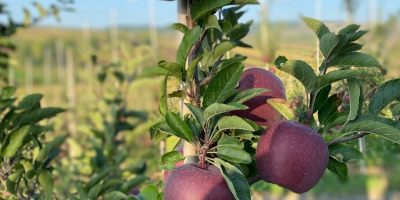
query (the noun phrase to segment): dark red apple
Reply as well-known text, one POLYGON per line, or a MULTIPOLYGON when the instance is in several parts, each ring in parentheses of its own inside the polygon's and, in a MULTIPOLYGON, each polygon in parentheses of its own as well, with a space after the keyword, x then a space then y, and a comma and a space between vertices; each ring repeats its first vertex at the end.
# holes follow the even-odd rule
POLYGON ((232 114, 240 117, 249 119, 253 121, 257 124, 263 126, 269 126, 282 119, 282 115, 281 115, 271 106, 267 103, 267 99, 272 98, 280 98, 286 100, 286 96, 284 87, 282 81, 275 75, 269 71, 264 69, 258 68, 250 68, 252 69, 245 70, 242 75, 239 82, 238 90, 244 90, 254 88, 265 88, 271 90, 260 95, 247 101, 243 104, 250 108, 246 110, 233 111, 232 114))
MULTIPOLYGON (((165 182, 167 178, 171 172, 166 170, 164 170, 163 175, 163 181, 165 182)), ((180 152, 183 156, 183 145, 178 147, 174 150, 180 152)), ((184 163, 183 159, 182 161, 178 161, 175 165, 175 168, 179 166, 184 164, 184 163)))
POLYGON ((327 146, 322 136, 310 127, 293 120, 279 121, 264 131, 260 137, 258 143, 256 155, 257 167, 259 173, 262 179, 267 182, 273 183, 297 193, 302 193, 306 192, 315 186, 321 178, 327 167, 329 159, 329 155, 327 146))
POLYGON ((164 192, 164 200, 235 200, 235 199, 219 169, 213 165, 209 165, 204 169, 201 168, 199 164, 186 164, 178 167, 172 172, 168 178, 165 183, 164 192))

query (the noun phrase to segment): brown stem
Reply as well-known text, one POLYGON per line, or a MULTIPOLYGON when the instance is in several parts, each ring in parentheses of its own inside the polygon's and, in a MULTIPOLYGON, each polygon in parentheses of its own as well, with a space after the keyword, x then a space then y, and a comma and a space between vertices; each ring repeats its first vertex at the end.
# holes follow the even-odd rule
POLYGON ((361 138, 371 133, 364 133, 366 132, 362 133, 348 137, 332 141, 333 142, 328 143, 328 147, 331 146, 344 142, 355 139, 361 138))
POLYGON ((259 181, 263 179, 259 176, 261 175, 258 175, 248 180, 248 183, 250 186, 259 181))

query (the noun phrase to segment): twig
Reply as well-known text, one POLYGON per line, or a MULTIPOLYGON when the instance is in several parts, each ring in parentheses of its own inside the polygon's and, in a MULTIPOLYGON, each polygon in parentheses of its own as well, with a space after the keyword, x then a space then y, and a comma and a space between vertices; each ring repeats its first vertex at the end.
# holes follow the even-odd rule
POLYGON ((348 137, 332 141, 333 142, 328 143, 328 147, 331 146, 344 142, 355 139, 361 138, 371 133, 367 133, 365 132, 363 133, 362 133, 348 137))
POLYGON ((258 175, 248 180, 248 183, 250 186, 263 179, 259 176, 261 175, 258 175))

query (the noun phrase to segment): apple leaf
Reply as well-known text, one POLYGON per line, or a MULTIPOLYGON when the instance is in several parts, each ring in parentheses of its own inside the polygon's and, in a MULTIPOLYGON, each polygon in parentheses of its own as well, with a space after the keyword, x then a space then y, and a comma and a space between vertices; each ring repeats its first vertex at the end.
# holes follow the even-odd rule
POLYGON ((160 133, 164 133, 170 135, 178 135, 174 132, 175 131, 171 129, 167 123, 168 122, 163 121, 161 122, 159 122, 155 124, 152 128, 160 132, 154 132, 150 131, 151 135, 151 139, 155 139, 159 134, 160 133))
POLYGON ((110 167, 105 169, 99 173, 98 174, 95 178, 91 179, 86 185, 84 189, 84 190, 88 192, 90 189, 99 183, 112 172, 116 170, 118 168, 116 167, 110 167))
POLYGON ((129 180, 122 184, 119 190, 124 193, 127 193, 133 188, 144 182, 144 181, 148 179, 149 178, 143 175, 136 175, 135 178, 129 180))
POLYGON ((218 128, 218 132, 225 130, 233 129, 237 129, 253 131, 255 130, 252 126, 243 119, 239 117, 235 116, 224 116, 226 117, 222 117, 217 123, 218 128))
POLYGON ((341 162, 345 162, 346 163, 353 160, 358 160, 363 158, 363 154, 361 152, 354 148, 348 145, 342 144, 335 144, 337 145, 329 146, 329 154, 335 157, 336 158, 341 162))
POLYGON ((53 179, 51 174, 48 170, 44 170, 39 174, 38 179, 39 184, 44 188, 46 195, 46 199, 51 199, 51 197, 53 192, 54 184, 53 179))
POLYGON ((159 194, 159 192, 157 188, 153 185, 147 185, 145 188, 144 187, 140 193, 140 195, 144 197, 145 199, 152 200, 156 200, 159 194))
POLYGON ((144 78, 156 76, 161 75, 171 75, 170 72, 165 69, 164 69, 160 67, 153 67, 145 70, 140 74, 135 77, 135 78, 139 79, 140 78, 144 78))
POLYGON ((243 103, 265 92, 271 91, 270 90, 262 88, 253 88, 251 89, 243 90, 238 93, 233 99, 232 102, 241 103, 243 103))
POLYGON ((41 149, 35 161, 35 167, 38 165, 42 165, 40 164, 45 163, 46 159, 48 159, 54 151, 59 148, 59 147, 65 140, 68 136, 69 135, 63 135, 56 138, 50 142, 46 144, 44 148, 41 149))
MULTIPOLYGON (((104 199, 111 200, 126 200, 128 198, 123 192, 119 191, 112 191, 108 193, 104 196, 104 199)), ((130 196, 131 199, 131 197, 135 200, 139 200, 136 197, 132 196, 130 196)))
POLYGON ((7 86, 3 88, 2 87, 1 96, 0 94, 1 99, 7 99, 11 98, 11 96, 15 93, 16 89, 16 87, 11 86, 7 86))
POLYGON ((319 47, 325 58, 330 58, 334 55, 346 44, 347 40, 347 35, 336 35, 333 33, 328 33, 324 35, 323 36, 320 40, 320 42, 319 47))
POLYGON ((267 100, 267 103, 270 105, 283 116, 288 120, 293 120, 296 118, 294 114, 292 109, 290 108, 288 103, 286 100, 277 98, 271 98, 267 100))
POLYGON ((346 133, 353 133, 364 132, 378 135, 384 138, 394 142, 400 144, 400 130, 397 126, 396 128, 397 122, 394 121, 389 119, 377 117, 378 116, 359 116, 354 120, 346 123, 343 128, 341 132, 346 133))
POLYGON ((371 99, 369 106, 369 110, 371 114, 376 115, 378 115, 380 111, 396 99, 400 98, 400 79, 395 79, 388 81, 379 86, 374 95, 371 99))
POLYGON ((181 23, 175 23, 172 25, 172 29, 173 28, 183 33, 185 33, 189 30, 186 25, 185 25, 181 23))
POLYGON ((305 62, 300 60, 287 60, 284 56, 280 56, 276 59, 275 63, 276 67, 280 70, 290 74, 300 81, 304 86, 308 92, 312 92, 315 89, 317 81, 317 77, 312 67, 305 62))
POLYGON ((329 156, 329 162, 327 167, 328 169, 329 170, 338 176, 341 180, 346 181, 347 179, 347 165, 345 163, 338 161, 335 157, 331 156, 329 156))
POLYGON ((363 100, 362 90, 360 85, 358 81, 354 78, 351 78, 347 80, 349 90, 350 102, 350 112, 348 117, 348 121, 354 120, 357 116, 357 115, 361 113, 362 106, 363 100))
POLYGON ((187 78, 190 82, 191 81, 193 80, 193 76, 194 76, 197 64, 198 64, 202 57, 200 56, 196 58, 189 64, 187 71, 187 78))
POLYGON ((376 59, 369 55, 357 52, 351 52, 347 53, 341 54, 333 58, 329 63, 328 67, 335 67, 333 66, 342 67, 353 67, 351 66, 360 67, 381 67, 380 63, 376 59))
POLYGON ((354 33, 359 29, 360 25, 352 24, 349 25, 339 31, 338 34, 349 34, 354 33))
POLYGON ((7 135, 4 142, 1 147, 1 156, 5 158, 10 158, 15 155, 15 154, 20 148, 23 144, 23 138, 27 135, 30 128, 29 124, 21 127, 7 135))
POLYGON ((330 116, 329 117, 326 121, 324 127, 323 132, 325 133, 330 129, 337 126, 345 124, 348 118, 349 112, 347 111, 345 112, 341 112, 335 113, 330 116))
POLYGON ((166 114, 168 111, 167 93, 167 84, 168 76, 165 76, 164 79, 161 84, 160 89, 160 95, 159 93, 160 98, 158 103, 159 107, 159 111, 162 115, 166 115, 166 114))
POLYGON ((368 32, 368 31, 361 30, 359 31, 354 33, 348 34, 348 40, 347 42, 349 43, 359 39, 360 38, 368 32))
POLYGON ((331 90, 331 86, 330 84, 318 90, 317 91, 316 97, 315 98, 315 102, 313 99, 315 95, 312 95, 311 103, 312 102, 314 101, 314 108, 313 113, 317 112, 325 103, 327 100, 329 96, 329 94, 331 90))
POLYGON ((348 53, 350 52, 354 52, 362 49, 363 45, 356 43, 350 43, 345 45, 340 49, 341 50, 337 53, 340 54, 348 53))
POLYGON ((249 154, 245 151, 237 148, 231 147, 220 147, 219 149, 218 147, 217 155, 221 158, 227 161, 237 163, 241 163, 250 164, 251 162, 251 158, 249 154))
POLYGON ((35 171, 32 164, 28 161, 26 160, 22 160, 20 163, 23 165, 25 173, 27 178, 30 179, 34 177, 35 173, 35 171))
POLYGON ((250 200, 251 198, 250 191, 250 187, 245 177, 241 171, 236 167, 229 163, 222 160, 218 158, 215 158, 214 161, 216 166, 219 168, 229 187, 236 200, 250 200))
POLYGON ((224 55, 225 53, 229 51, 235 47, 236 47, 236 43, 231 41, 225 41, 223 42, 222 42, 215 47, 213 55, 213 59, 214 61, 219 59, 219 57, 224 55))
POLYGON ((236 62, 242 62, 248 58, 244 56, 236 56, 228 59, 222 60, 221 61, 217 68, 218 70, 216 71, 219 71, 227 67, 236 62))
POLYGON ((25 96, 19 103, 16 109, 29 109, 33 107, 38 104, 43 97, 43 95, 41 94, 32 94, 25 96))
POLYGON ((180 152, 176 151, 173 151, 166 153, 162 156, 161 160, 162 164, 161 165, 162 169, 169 171, 173 171, 175 167, 175 164, 180 161, 185 159, 185 158, 180 152))
POLYGON ((218 72, 212 80, 211 80, 203 97, 203 107, 206 108, 214 103, 222 103, 228 98, 230 93, 236 86, 242 74, 244 66, 241 62, 236 62, 218 72))
POLYGON ((183 67, 180 65, 176 63, 170 62, 160 61, 158 64, 158 66, 170 72, 170 74, 179 80, 183 79, 182 78, 182 73, 183 67))
POLYGON ((222 32, 222 30, 219 24, 218 19, 216 15, 207 15, 205 20, 205 26, 204 31, 210 28, 214 28, 222 32))
POLYGON ((230 4, 228 5, 240 5, 255 4, 261 4, 256 0, 232 0, 230 4))
POLYGON ((178 91, 173 91, 172 93, 168 94, 168 98, 178 97, 179 98, 185 98, 186 96, 186 95, 185 91, 181 90, 176 90, 178 91))
POLYGON ((392 113, 392 117, 395 118, 399 118, 400 116, 400 103, 397 104, 396 104, 392 107, 391 111, 392 113))
POLYGON ((18 190, 19 184, 23 171, 23 169, 18 169, 13 173, 8 176, 6 181, 7 191, 11 193, 12 194, 16 194, 18 190))
POLYGON ((244 24, 242 23, 236 24, 229 33, 228 36, 230 41, 237 41, 243 38, 249 33, 250 29, 250 27, 253 21, 252 20, 244 24))
POLYGON ((248 107, 244 105, 236 103, 220 104, 222 103, 213 103, 204 110, 204 117, 206 120, 207 121, 211 119, 213 117, 219 114, 225 113, 236 110, 244 110, 248 109, 248 107))
POLYGON ((337 95, 333 95, 329 97, 323 106, 319 109, 318 114, 318 119, 321 124, 325 124, 326 120, 333 114, 337 111, 337 103, 336 101, 337 95))
POLYGON ((192 115, 201 126, 204 127, 206 122, 206 119, 205 121, 203 110, 198 107, 193 105, 189 103, 185 103, 185 104, 191 113, 192 115))
POLYGON ((303 20, 307 25, 308 27, 312 29, 319 39, 321 39, 325 34, 330 33, 329 29, 325 25, 324 23, 318 20, 310 18, 304 17, 303 20))
POLYGON ((328 73, 318 77, 317 86, 316 92, 317 91, 318 91, 324 87, 337 81, 355 77, 362 74, 360 72, 353 70, 347 69, 345 70, 337 70, 329 72, 328 73))
POLYGON ((194 22, 196 22, 201 18, 206 15, 210 12, 222 7, 230 3, 231 3, 232 0, 221 0, 217 1, 213 0, 195 0, 191 3, 190 8, 190 14, 194 22))
POLYGON ((244 143, 240 141, 240 140, 235 137, 227 136, 224 137, 217 141, 219 142, 218 143, 217 148, 224 147, 231 147, 241 149, 245 148, 244 147, 244 143))
POLYGON ((226 34, 230 32, 232 28, 232 25, 226 20, 219 20, 219 24, 221 28, 221 30, 222 30, 224 34, 226 34))
POLYGON ((178 49, 176 57, 176 63, 180 65, 181 67, 185 67, 186 60, 189 52, 193 45, 196 43, 200 36, 201 30, 199 26, 196 26, 196 27, 190 30, 185 33, 181 43, 178 49))
POLYGON ((176 113, 172 112, 168 112, 166 115, 166 121, 169 127, 175 132, 177 136, 191 143, 193 142, 193 134, 188 126, 176 113))

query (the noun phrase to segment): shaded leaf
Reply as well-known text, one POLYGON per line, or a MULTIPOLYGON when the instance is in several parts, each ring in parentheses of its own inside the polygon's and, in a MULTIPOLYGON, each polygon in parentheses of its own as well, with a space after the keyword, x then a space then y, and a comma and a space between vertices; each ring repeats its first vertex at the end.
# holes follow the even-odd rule
POLYGON ((381 66, 379 62, 376 59, 369 55, 357 52, 349 52, 351 53, 346 53, 339 55, 335 57, 330 61, 328 66, 331 67, 337 66, 338 67, 353 67, 351 66, 360 67, 379 67, 381 66))
POLYGON ((241 5, 254 4, 258 4, 260 3, 256 0, 232 0, 230 4, 228 5, 241 5))
POLYGON ((338 53, 339 54, 347 53, 357 51, 362 49, 363 45, 356 43, 351 43, 344 45, 340 50, 338 53))
POLYGON ((374 95, 371 99, 369 106, 369 110, 371 114, 376 115, 378 115, 380 111, 396 99, 400 98, 400 79, 394 79, 384 83, 379 86, 374 95))
POLYGON ((181 90, 176 90, 178 91, 173 91, 172 93, 168 94, 168 97, 171 98, 176 97, 181 98, 185 98, 186 96, 186 95, 185 91, 181 90))
POLYGON ((10 86, 5 86, 7 87, 2 88, 1 99, 7 99, 11 98, 11 96, 15 93, 16 89, 16 87, 10 86))
MULTIPOLYGON (((127 197, 123 192, 117 191, 113 191, 108 193, 104 196, 104 199, 109 200, 123 200, 127 199, 127 197)), ((136 199, 135 196, 134 198, 136 199)))
POLYGON ((230 3, 233 0, 221 0, 217 1, 211 0, 194 0, 190 6, 190 14, 194 22, 198 21, 201 18, 206 15, 210 12, 222 7, 230 3))
MULTIPOLYGON (((314 107, 313 113, 317 112, 325 103, 327 101, 329 94, 331 90, 331 86, 330 84, 320 89, 316 89, 317 93, 316 98, 315 96, 314 107)), ((311 103, 313 100, 314 99, 311 99, 311 103)), ((320 78, 321 76, 317 77, 320 78)), ((311 97, 314 98, 314 96, 311 97)))
POLYGON ((253 21, 250 21, 245 24, 240 23, 233 26, 232 30, 229 32, 228 36, 230 41, 236 41, 240 40, 246 36, 249 33, 250 29, 250 25, 251 25, 253 21))
POLYGON ((26 135, 27 135, 30 128, 29 124, 25 126, 23 126, 7 135, 3 144, 2 143, 1 152, 1 156, 5 158, 10 158, 15 155, 16 152, 21 148, 23 144, 23 140, 26 135))
POLYGON ((59 108, 48 107, 46 108, 37 109, 25 115, 22 119, 20 123, 21 125, 30 124, 34 124, 44 119, 52 118, 53 117, 60 113, 64 112, 66 110, 59 108))
MULTIPOLYGON (((199 26, 194 27, 196 28, 191 29, 185 33, 181 43, 178 49, 176 57, 176 63, 180 65, 181 67, 185 67, 186 60, 189 52, 192 46, 196 43, 199 38, 201 31, 199 26)), ((197 2, 198 1, 194 1, 193 3, 197 2)), ((210 0, 205 0, 208 1, 210 0)))
POLYGON ((318 114, 318 119, 321 124, 325 124, 325 121, 333 114, 337 111, 337 108, 338 106, 336 101, 337 95, 333 95, 329 97, 323 106, 319 109, 318 114))
POLYGON ((58 149, 58 146, 63 143, 68 136, 69 135, 63 135, 56 138, 52 141, 46 144, 44 148, 41 149, 36 159, 35 163, 35 167, 36 167, 36 163, 41 164, 51 155, 51 153, 57 149, 58 149))
POLYGON ((349 34, 354 33, 359 29, 360 25, 352 24, 349 25, 339 31, 338 34, 349 34))
POLYGON ((42 94, 32 94, 24 97, 19 103, 17 107, 19 109, 29 109, 39 103, 43 96, 42 94))
POLYGON ((359 31, 354 33, 348 34, 348 40, 347 42, 349 43, 357 40, 367 33, 368 31, 361 30, 359 31))
POLYGON ((204 31, 205 30, 206 30, 210 28, 214 28, 222 32, 222 30, 219 24, 217 16, 213 15, 208 15, 210 16, 206 16, 205 25, 204 31))
POLYGON ((173 171, 175 167, 175 164, 180 161, 185 159, 185 158, 180 152, 176 151, 173 151, 166 153, 162 156, 161 161, 162 164, 161 165, 162 169, 169 171, 173 171))
POLYGON ((205 125, 206 121, 204 117, 203 110, 198 107, 188 103, 185 103, 185 104, 191 113, 192 115, 201 126, 204 127, 205 125))
POLYGON ((334 158, 335 157, 330 156, 329 158, 329 162, 327 167, 328 169, 329 170, 338 176, 341 180, 346 181, 347 179, 347 165, 345 163, 341 162, 334 158))
POLYGON ((346 163, 353 160, 358 160, 363 158, 363 154, 358 150, 348 145, 340 144, 335 144, 337 145, 329 146, 329 154, 333 156, 341 161, 346 163))
POLYGON ((122 185, 119 190, 124 193, 127 193, 133 188, 144 182, 144 181, 148 179, 146 176, 142 175, 137 175, 136 177, 127 181, 123 184, 122 185))
POLYGON ((223 42, 222 42, 215 47, 213 55, 213 59, 214 61, 218 59, 219 59, 219 57, 224 55, 224 54, 232 49, 236 46, 236 43, 231 41, 225 41, 223 42))
POLYGON ((189 65, 187 71, 187 78, 189 81, 193 81, 193 76, 194 76, 197 64, 198 64, 202 57, 198 56, 200 57, 195 58, 189 65))
POLYGON ((362 91, 359 83, 355 78, 351 78, 347 80, 349 92, 350 100, 350 110, 348 118, 348 121, 354 120, 361 111, 362 101, 361 103, 360 99, 362 95, 361 93, 362 91))
POLYGON ((11 193, 12 194, 16 194, 18 190, 19 186, 19 184, 22 174, 23 170, 22 169, 18 169, 20 170, 17 170, 13 173, 12 173, 8 176, 6 181, 7 191, 11 193))
POLYGON ((163 81, 161 82, 160 91, 160 95, 159 93, 160 98, 158 104, 159 108, 159 112, 163 115, 167 115, 166 114, 168 111, 167 93, 167 86, 168 76, 165 76, 163 81))
POLYGON ((334 55, 346 44, 347 40, 347 35, 336 35, 333 33, 328 33, 324 35, 323 36, 320 40, 320 42, 319 47, 325 58, 329 58, 334 55))
POLYGON ((158 195, 159 195, 158 189, 153 185, 148 185, 140 192, 140 196, 141 195, 145 198, 149 200, 156 200, 158 195))
POLYGON ((244 147, 244 143, 237 139, 237 138, 229 136, 226 136, 218 140, 217 148, 226 147, 231 147, 239 149, 243 149, 244 147))
POLYGON ((325 123, 323 132, 325 133, 330 129, 337 126, 342 125, 348 120, 348 118, 349 112, 337 112, 339 113, 335 113, 330 116, 329 117, 326 121, 325 123))
POLYGON ((53 179, 51 173, 47 170, 45 170, 41 172, 38 177, 39 184, 43 187, 46 193, 46 199, 51 199, 51 198, 53 191, 54 186, 53 179))
POLYGON ((318 77, 317 86, 316 92, 317 91, 324 87, 337 81, 355 77, 362 74, 358 71, 357 71, 349 69, 344 69, 346 70, 337 70, 329 72, 328 73, 318 77))
POLYGON ((166 115, 166 121, 169 127, 175 132, 177 136, 191 143, 193 142, 193 135, 190 129, 186 123, 176 114, 172 112, 168 112, 166 115))

